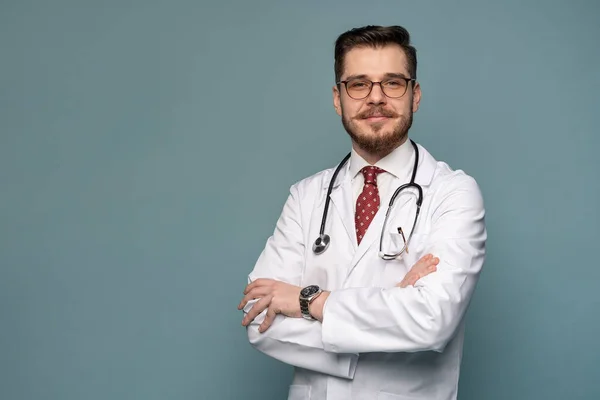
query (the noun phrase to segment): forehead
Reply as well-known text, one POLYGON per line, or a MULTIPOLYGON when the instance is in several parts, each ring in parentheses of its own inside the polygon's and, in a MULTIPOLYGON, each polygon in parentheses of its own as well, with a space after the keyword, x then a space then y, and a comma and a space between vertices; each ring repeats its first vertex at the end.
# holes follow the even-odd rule
POLYGON ((409 76, 407 59, 405 54, 401 47, 396 45, 386 45, 388 46, 374 48, 372 47, 358 47, 354 48, 347 53, 345 57, 342 78, 355 75, 366 75, 371 78, 377 79, 388 73, 396 73, 403 74, 408 77, 409 76))

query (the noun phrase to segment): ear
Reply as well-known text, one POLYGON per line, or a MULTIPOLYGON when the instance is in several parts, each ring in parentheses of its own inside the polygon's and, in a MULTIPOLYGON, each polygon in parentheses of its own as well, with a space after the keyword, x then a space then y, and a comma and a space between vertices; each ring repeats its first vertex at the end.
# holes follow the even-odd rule
POLYGON ((416 112, 418 111, 421 98, 421 86, 419 82, 415 81, 414 84, 413 93, 412 112, 416 112))
POLYGON ((341 101, 339 89, 338 89, 337 85, 334 85, 332 89, 333 100, 333 104, 336 112, 340 117, 342 114, 341 101))

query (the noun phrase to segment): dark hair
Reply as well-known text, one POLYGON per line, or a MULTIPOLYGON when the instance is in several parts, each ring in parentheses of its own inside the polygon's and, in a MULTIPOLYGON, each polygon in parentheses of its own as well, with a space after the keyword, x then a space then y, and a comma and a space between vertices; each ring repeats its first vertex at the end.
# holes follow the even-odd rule
POLYGON ((403 50, 408 61, 407 67, 411 78, 416 79, 417 62, 416 49, 411 45, 409 32, 403 26, 373 26, 371 25, 352 29, 340 35, 335 42, 335 61, 334 65, 335 77, 337 83, 343 74, 345 56, 352 49, 358 47, 371 47, 375 48, 393 44, 400 46, 403 50))

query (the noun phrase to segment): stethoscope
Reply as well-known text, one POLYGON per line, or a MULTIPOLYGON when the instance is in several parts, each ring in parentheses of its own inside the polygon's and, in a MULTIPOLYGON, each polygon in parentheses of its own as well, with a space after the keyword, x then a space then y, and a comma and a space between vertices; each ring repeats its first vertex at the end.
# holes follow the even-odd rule
MULTIPOLYGON (((418 148, 414 141, 410 140, 415 152, 415 159, 411 178, 410 182, 397 188, 390 200, 383 225, 380 237, 379 250, 379 257, 385 260, 392 260, 397 258, 406 250, 412 236, 418 217, 423 199, 423 194, 421 186, 415 183, 415 179, 418 166, 419 156, 418 148), (392 207, 397 196, 403 191, 412 187, 416 188, 418 192, 417 202, 416 203, 417 207, 413 224, 407 240, 401 228, 398 229, 404 240, 404 245, 400 251, 396 253, 385 253, 382 248, 383 246, 383 238, 392 207)), ((313 245, 313 252, 318 255, 323 253, 329 246, 331 240, 330 236, 324 233, 327 215, 330 202, 330 196, 337 176, 341 169, 346 164, 352 153, 348 153, 337 167, 330 181, 323 213, 319 236, 315 241, 313 245)))

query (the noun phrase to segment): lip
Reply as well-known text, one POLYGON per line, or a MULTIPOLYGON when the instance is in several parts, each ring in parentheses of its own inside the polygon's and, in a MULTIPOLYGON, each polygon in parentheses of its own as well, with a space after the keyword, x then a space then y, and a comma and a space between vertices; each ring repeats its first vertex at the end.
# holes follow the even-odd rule
POLYGON ((383 116, 372 116, 364 119, 370 122, 378 122, 387 120, 390 118, 383 116))

